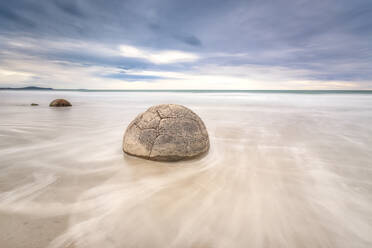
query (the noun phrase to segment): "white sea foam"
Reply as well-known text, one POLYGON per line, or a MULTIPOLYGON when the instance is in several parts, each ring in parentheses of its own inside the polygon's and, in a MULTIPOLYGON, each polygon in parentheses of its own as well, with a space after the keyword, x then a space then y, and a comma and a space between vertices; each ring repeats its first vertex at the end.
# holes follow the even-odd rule
MULTIPOLYGON (((51 241, 41 245, 52 248, 73 247, 247 247, 372 247, 372 95, 350 94, 324 94, 200 93, 55 92, 22 92, 0 91, 0 222, 10 216, 20 218, 51 218, 64 215, 67 220, 62 232, 51 233, 51 241), (173 163, 152 162, 123 155, 121 148, 122 137, 126 127, 136 115, 152 105, 160 103, 177 103, 191 107, 204 121, 210 133, 211 147, 208 155, 196 160, 173 163), (49 101, 60 97, 69 99, 74 107, 57 109, 48 107, 49 101), (28 106, 32 102, 40 103, 38 107, 28 106)), ((14 235, 28 232, 27 226, 18 226, 13 231, 14 235)), ((11 243, 0 235, 0 246, 11 243)))

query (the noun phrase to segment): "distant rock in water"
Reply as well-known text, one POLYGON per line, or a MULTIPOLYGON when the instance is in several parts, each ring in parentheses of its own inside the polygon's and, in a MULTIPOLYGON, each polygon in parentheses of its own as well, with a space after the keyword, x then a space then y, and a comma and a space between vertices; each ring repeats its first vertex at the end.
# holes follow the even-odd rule
POLYGON ((56 99, 52 101, 49 106, 52 107, 67 107, 72 106, 71 103, 64 99, 56 99))
POLYGON ((152 160, 165 161, 174 161, 193 158, 208 151, 209 147, 209 137, 205 126, 202 120, 193 112, 184 106, 172 104, 164 104, 151 107, 146 111, 135 118, 129 125, 125 133, 123 141, 123 151, 128 154, 152 160))
POLYGON ((38 106, 40 105, 36 103, 32 103, 29 105, 34 106, 38 106))

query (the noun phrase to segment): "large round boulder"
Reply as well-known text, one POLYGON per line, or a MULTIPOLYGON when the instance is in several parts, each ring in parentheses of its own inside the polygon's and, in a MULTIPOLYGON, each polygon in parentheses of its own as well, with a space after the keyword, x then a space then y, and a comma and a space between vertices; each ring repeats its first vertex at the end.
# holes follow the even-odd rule
POLYGON ((71 103, 64 99, 56 99, 52 101, 49 106, 52 107, 67 107, 72 106, 71 103))
POLYGON ((184 106, 173 104, 164 104, 151 107, 143 113, 138 115, 129 125, 125 133, 123 141, 123 151, 128 154, 152 160, 165 161, 174 161, 193 158, 206 152, 209 148, 209 137, 205 126, 202 120, 192 111, 184 106))

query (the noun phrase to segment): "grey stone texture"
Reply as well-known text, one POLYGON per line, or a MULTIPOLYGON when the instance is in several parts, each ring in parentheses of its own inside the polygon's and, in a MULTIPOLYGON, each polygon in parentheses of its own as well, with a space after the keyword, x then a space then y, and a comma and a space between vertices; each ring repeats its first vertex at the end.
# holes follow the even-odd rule
POLYGON ((202 120, 191 110, 181 105, 171 104, 164 104, 151 107, 143 113, 138 115, 129 125, 125 133, 123 141, 123 151, 128 154, 152 160, 163 161, 175 161, 193 158, 207 152, 209 148, 209 137, 205 126, 202 120))

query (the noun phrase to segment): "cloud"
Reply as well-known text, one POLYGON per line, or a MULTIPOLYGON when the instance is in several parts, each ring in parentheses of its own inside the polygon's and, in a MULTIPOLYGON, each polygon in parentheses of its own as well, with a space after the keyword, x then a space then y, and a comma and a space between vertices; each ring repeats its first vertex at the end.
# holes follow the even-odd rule
POLYGON ((193 62, 199 59, 199 56, 195 54, 181 51, 174 50, 156 51, 147 50, 138 48, 133 46, 125 45, 120 45, 119 48, 122 56, 132 58, 137 58, 144 59, 156 64, 181 63, 179 62, 193 62))
POLYGON ((301 69, 294 70, 283 67, 273 67, 253 65, 227 66, 211 64, 206 64, 196 67, 191 67, 186 70, 175 71, 162 69, 131 69, 109 66, 98 66, 55 60, 50 60, 22 54, 13 54, 3 62, 0 72, 0 85, 7 87, 19 87, 33 85, 46 87, 76 89, 82 88, 87 89, 237 89, 248 89, 252 90, 257 89, 372 89, 372 84, 361 81, 353 82, 338 80, 303 80, 304 76, 310 71, 301 69))
POLYGON ((179 40, 180 40, 189 45, 194 46, 201 46, 202 44, 201 40, 196 37, 197 36, 191 35, 185 35, 175 34, 174 37, 179 40))
POLYGON ((71 2, 67 0, 56 0, 58 1, 54 1, 54 2, 58 8, 59 8, 65 12, 71 15, 79 17, 83 17, 84 16, 83 12, 78 5, 78 1, 71 2))
POLYGON ((35 26, 35 24, 30 20, 23 16, 19 14, 14 10, 7 8, 8 7, 1 8, 1 4, 0 7, 0 21, 2 21, 6 23, 8 22, 12 23, 17 24, 24 27, 31 28, 35 26))

